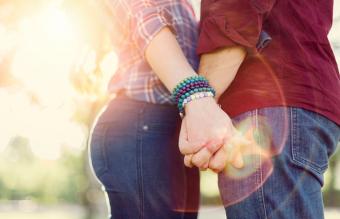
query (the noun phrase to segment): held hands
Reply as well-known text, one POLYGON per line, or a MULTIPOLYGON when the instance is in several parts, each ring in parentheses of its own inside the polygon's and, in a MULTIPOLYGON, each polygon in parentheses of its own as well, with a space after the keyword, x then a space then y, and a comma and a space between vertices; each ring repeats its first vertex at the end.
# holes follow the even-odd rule
POLYGON ((204 170, 208 168, 216 172, 221 172, 225 167, 229 163, 236 168, 242 168, 244 164, 242 156, 242 149, 250 144, 236 129, 233 125, 229 117, 217 104, 213 98, 201 98, 203 99, 196 100, 186 105, 186 115, 182 122, 182 125, 179 140, 179 148, 182 154, 185 155, 184 162, 187 167, 191 167, 196 166, 204 170))

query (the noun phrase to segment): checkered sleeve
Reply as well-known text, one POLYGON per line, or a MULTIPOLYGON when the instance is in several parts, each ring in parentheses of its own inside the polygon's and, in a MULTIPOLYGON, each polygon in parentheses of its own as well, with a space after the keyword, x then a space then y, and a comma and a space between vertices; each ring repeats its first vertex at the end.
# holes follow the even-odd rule
MULTIPOLYGON (((156 0, 106 0, 109 4, 112 12, 113 12, 115 19, 119 19, 119 23, 125 28, 127 28, 130 36, 133 42, 143 56, 146 48, 151 41, 157 34, 161 29, 165 27, 169 27, 172 32, 175 33, 175 29, 173 26, 173 17, 170 11, 162 5, 162 1, 156 0)), ((168 1, 172 4, 176 4, 175 1, 168 1)))
POLYGON ((140 3, 139 7, 135 8, 134 12, 134 17, 132 21, 132 28, 133 32, 132 36, 134 41, 142 53, 143 53, 151 41, 157 34, 159 31, 165 27, 169 27, 175 34, 175 31, 172 25, 173 23, 172 19, 173 19, 171 14, 168 10, 157 5, 157 0, 153 1, 139 1, 140 3))

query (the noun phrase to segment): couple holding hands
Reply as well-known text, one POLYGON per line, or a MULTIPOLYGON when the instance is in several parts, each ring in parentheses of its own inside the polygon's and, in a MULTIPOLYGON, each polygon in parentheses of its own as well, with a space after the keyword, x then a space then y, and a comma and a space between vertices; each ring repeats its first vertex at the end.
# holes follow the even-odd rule
POLYGON ((311 218, 319 219, 324 217, 321 189, 323 184, 323 174, 327 168, 329 157, 333 154, 340 139, 340 80, 338 68, 327 36, 332 24, 333 0, 322 1, 258 0, 202 0, 200 22, 198 23, 189 0, 106 0, 103 4, 111 14, 110 27, 119 62, 118 68, 109 85, 109 92, 117 95, 100 115, 92 131, 90 150, 90 156, 94 172, 105 189, 110 207, 110 218, 117 219, 192 219, 196 218, 199 206, 199 170, 211 169, 218 174, 220 194, 228 219, 281 218, 311 218))

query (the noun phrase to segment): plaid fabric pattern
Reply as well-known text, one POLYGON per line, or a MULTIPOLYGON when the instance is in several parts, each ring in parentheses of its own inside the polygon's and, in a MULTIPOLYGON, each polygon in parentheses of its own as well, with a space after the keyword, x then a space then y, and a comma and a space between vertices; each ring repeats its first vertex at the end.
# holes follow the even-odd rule
MULTIPOLYGON (((176 37, 186 57, 195 70, 198 68, 198 58, 196 54, 196 44, 198 36, 198 24, 190 3, 186 0, 108 0, 109 6, 115 18, 119 20, 119 24, 124 30, 124 40, 121 42, 117 52, 119 59, 118 69, 111 81, 109 85, 109 91, 114 93, 123 90, 130 97, 134 99, 153 103, 164 104, 173 104, 170 93, 149 66, 144 56, 145 49, 156 34, 164 27, 169 27, 176 35, 176 37)), ((164 51, 164 56, 159 58, 172 58, 166 56, 166 51, 164 51)))

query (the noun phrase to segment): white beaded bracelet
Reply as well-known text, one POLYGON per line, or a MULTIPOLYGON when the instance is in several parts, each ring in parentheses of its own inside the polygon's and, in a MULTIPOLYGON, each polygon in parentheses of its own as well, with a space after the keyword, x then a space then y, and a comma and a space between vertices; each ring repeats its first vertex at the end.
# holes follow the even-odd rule
POLYGON ((184 109, 184 107, 185 105, 192 101, 196 99, 199 99, 207 97, 214 97, 214 94, 213 93, 209 91, 210 92, 201 92, 193 94, 186 98, 184 100, 182 105, 184 109))

